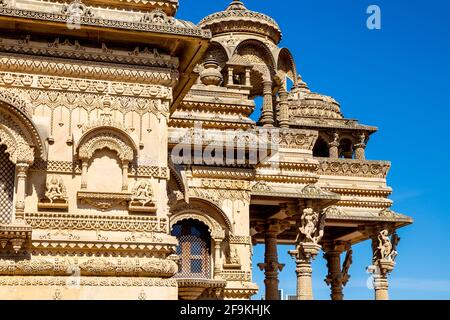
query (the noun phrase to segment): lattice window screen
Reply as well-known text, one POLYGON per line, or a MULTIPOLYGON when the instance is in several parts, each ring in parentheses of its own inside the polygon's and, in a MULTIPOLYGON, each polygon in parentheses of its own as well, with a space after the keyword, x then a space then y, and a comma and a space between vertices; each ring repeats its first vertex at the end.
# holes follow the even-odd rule
POLYGON ((177 249, 177 253, 180 258, 179 267, 179 271, 176 277, 179 278, 188 278, 207 279, 211 278, 211 268, 210 247, 211 239, 207 230, 204 226, 199 223, 192 221, 183 221, 173 227, 172 235, 176 236, 179 241, 179 245, 177 249))
POLYGON ((0 146, 0 223, 5 224, 11 223, 12 217, 13 202, 14 186, 15 166, 9 159, 9 155, 5 152, 6 148, 5 146, 0 146))

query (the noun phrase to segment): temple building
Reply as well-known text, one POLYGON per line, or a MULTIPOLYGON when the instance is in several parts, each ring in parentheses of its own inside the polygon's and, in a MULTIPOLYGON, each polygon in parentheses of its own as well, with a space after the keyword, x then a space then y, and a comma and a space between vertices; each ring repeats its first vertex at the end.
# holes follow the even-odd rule
POLYGON ((279 299, 279 274, 284 266, 278 262, 278 244, 296 245, 290 253, 296 268, 297 300, 313 300, 311 260, 321 255, 327 260, 328 272, 326 279, 333 300, 341 300, 350 277, 353 245, 367 240, 372 242, 373 256, 367 256, 367 266, 373 274, 375 299, 388 299, 388 275, 394 270, 398 242, 397 229, 412 223, 412 218, 392 211, 391 189, 386 183, 390 162, 366 159, 365 151, 376 128, 345 117, 337 100, 311 91, 299 74, 291 50, 279 46, 282 36, 279 25, 269 16, 249 10, 241 1, 234 1, 225 9, 204 18, 198 25, 175 18, 179 0, 67 0, 0 0, 0 299, 250 299, 259 292, 251 271, 258 266, 265 276, 265 299, 279 299), (265 244, 265 261, 253 261, 253 250, 255 244, 265 244))

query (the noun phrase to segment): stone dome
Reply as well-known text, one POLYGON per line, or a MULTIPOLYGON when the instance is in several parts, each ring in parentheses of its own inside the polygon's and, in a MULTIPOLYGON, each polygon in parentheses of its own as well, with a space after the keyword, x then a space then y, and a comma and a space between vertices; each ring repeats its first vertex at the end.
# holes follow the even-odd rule
POLYGON ((340 109, 340 105, 336 100, 331 97, 312 92, 304 81, 299 77, 296 85, 292 89, 289 96, 289 105, 290 115, 293 117, 318 117, 327 118, 342 119, 343 115, 340 109))
POLYGON ((281 40, 282 34, 279 25, 270 17, 264 14, 248 10, 240 0, 234 0, 225 11, 217 12, 206 17, 199 23, 199 27, 211 30, 213 35, 234 32, 245 32, 257 34, 270 38, 277 45, 281 40))

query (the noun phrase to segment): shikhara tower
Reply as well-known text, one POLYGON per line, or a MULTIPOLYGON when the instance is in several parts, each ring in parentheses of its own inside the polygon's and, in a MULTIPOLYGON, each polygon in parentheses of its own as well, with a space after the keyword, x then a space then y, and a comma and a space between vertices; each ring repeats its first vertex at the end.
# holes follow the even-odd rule
POLYGON ((233 1, 225 10, 206 17, 198 25, 174 18, 178 5, 178 0, 135 1, 107 0, 76 0, 72 2, 31 0, 0 0, 0 299, 248 299, 259 290, 252 278, 252 265, 258 265, 265 274, 266 299, 278 299, 278 274, 283 268, 277 257, 277 244, 296 244, 296 249, 290 252, 296 264, 297 299, 312 299, 312 261, 322 250, 328 263, 328 282, 332 299, 342 299, 344 287, 350 277, 353 244, 372 240, 374 254, 366 260, 373 275, 376 299, 388 299, 388 275, 394 269, 398 240, 395 230, 411 223, 413 219, 389 210, 393 202, 387 198, 392 190, 385 184, 390 162, 365 160, 365 149, 376 128, 344 117, 339 104, 334 99, 311 91, 299 75, 289 49, 279 47, 281 31, 277 23, 266 15, 248 10, 241 1, 233 1), (265 243, 265 261, 252 261, 252 250, 255 243, 265 243), (257 123, 250 119, 257 97, 262 97, 261 115, 257 123))

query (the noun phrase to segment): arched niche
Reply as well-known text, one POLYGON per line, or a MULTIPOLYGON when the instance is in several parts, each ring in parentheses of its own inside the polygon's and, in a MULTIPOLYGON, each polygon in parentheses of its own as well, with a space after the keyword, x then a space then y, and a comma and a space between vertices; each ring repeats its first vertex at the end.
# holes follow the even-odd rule
MULTIPOLYGON (((129 164, 133 162, 136 158, 138 149, 132 138, 123 130, 119 128, 103 126, 87 130, 81 137, 77 146, 77 155, 82 164, 82 168, 81 189, 88 189, 88 177, 92 176, 96 176, 96 180, 105 177, 101 172, 95 173, 87 171, 107 165, 109 167, 113 176, 120 169, 122 180, 121 191, 128 191, 128 170, 129 164)), ((112 176, 107 176, 109 181, 112 176)), ((104 171, 108 169, 103 167, 104 171)), ((112 190, 104 190, 107 191, 114 191, 112 190)))

